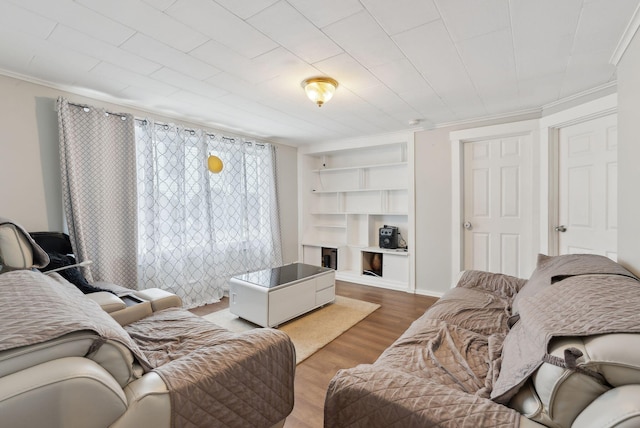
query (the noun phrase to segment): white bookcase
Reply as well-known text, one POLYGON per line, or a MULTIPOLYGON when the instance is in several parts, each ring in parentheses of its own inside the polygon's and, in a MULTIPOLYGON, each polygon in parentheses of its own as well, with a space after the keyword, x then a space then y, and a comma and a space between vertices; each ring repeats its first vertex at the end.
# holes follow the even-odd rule
POLYGON ((336 279, 376 286, 410 291, 414 290, 414 260, 413 245, 414 239, 413 134, 393 134, 369 140, 362 139, 332 144, 318 145, 299 149, 300 246, 300 258, 305 263, 336 268, 336 279), (384 249, 379 247, 379 229, 386 225, 398 227, 400 234, 400 245, 406 243, 407 249, 384 249), (379 263, 374 263, 379 269, 371 269, 374 256, 379 263))

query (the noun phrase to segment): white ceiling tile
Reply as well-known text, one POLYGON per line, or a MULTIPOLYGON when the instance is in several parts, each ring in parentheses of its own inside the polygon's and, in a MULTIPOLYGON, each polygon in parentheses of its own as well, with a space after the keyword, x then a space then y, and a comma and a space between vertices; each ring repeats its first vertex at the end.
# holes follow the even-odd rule
POLYGON ((418 91, 424 94, 433 93, 433 89, 428 84, 412 63, 406 59, 392 62, 371 68, 371 73, 392 90, 397 93, 409 92, 414 91, 418 91))
POLYGON ((77 2, 91 9, 115 20, 180 51, 188 52, 206 41, 206 37, 189 26, 178 21, 149 5, 137 0, 77 0, 77 2))
POLYGON ((243 19, 246 19, 277 2, 279 0, 253 0, 249 1, 227 0, 216 0, 217 3, 221 5, 234 14, 243 19))
POLYGON ((292 5, 318 27, 322 28, 354 14, 362 10, 363 8, 359 0, 323 0, 320 6, 316 0, 287 0, 292 5))
POLYGON ((454 42, 476 37, 499 30, 510 28, 510 16, 509 12, 510 4, 509 0, 458 0, 454 1, 448 0, 435 0, 451 37, 454 42))
POLYGON ((519 79, 527 80, 542 75, 550 75, 565 72, 571 54, 573 42, 573 37, 569 35, 565 36, 556 38, 553 43, 543 44, 544 43, 536 44, 529 40, 525 42, 516 41, 515 47, 516 53, 516 70, 519 79))
POLYGON ((429 120, 433 120, 432 118, 437 115, 447 115, 451 116, 453 114, 444 103, 440 97, 429 87, 417 87, 413 90, 399 93, 398 96, 401 98, 410 106, 415 110, 420 113, 416 118, 429 118, 429 120))
POLYGON ((33 57, 28 66, 29 74, 44 79, 50 78, 59 84, 70 85, 80 76, 84 75, 88 71, 96 66, 97 60, 93 58, 89 58, 82 55, 68 52, 61 51, 52 48, 48 49, 39 49, 38 53, 33 57))
POLYGON ((338 81, 340 85, 356 91, 362 88, 379 85, 380 81, 370 71, 348 54, 341 54, 334 57, 315 63, 314 66, 324 74, 332 77, 338 81))
POLYGON ((272 39, 304 60, 311 63, 342 53, 342 49, 333 42, 321 31, 285 1, 281 1, 253 16, 247 22, 268 36, 272 39))
POLYGON ((278 47, 276 43, 218 4, 211 0, 179 0, 167 10, 166 13, 192 28, 247 57, 252 58, 278 47))
POLYGON ((0 27, 0 68, 17 73, 28 75, 28 66, 38 48, 46 42, 33 36, 22 36, 14 30, 10 30, 4 27, 0 27), (20 44, 14 42, 19 38, 20 44))
POLYGON ((497 31, 473 38, 464 40, 457 43, 458 51, 475 87, 483 98, 489 96, 497 90, 501 93, 510 93, 512 97, 517 95, 517 79, 513 46, 510 29, 497 31))
POLYGON ((102 62, 89 71, 90 73, 96 76, 107 79, 113 79, 114 81, 122 83, 128 86, 136 87, 144 90, 155 91, 160 96, 168 96, 174 93, 178 90, 176 87, 162 83, 147 76, 144 76, 130 71, 116 65, 102 62))
POLYGON ((535 1, 521 1, 509 3, 511 12, 512 30, 515 44, 548 46, 552 44, 555 39, 565 36, 575 34, 582 8, 582 0, 566 0, 559 2, 555 0, 539 0, 535 1), (553 13, 549 13, 552 9, 553 13))
POLYGON ((368 12, 363 11, 324 28, 325 33, 331 37, 336 43, 351 54, 355 59, 368 68, 398 60, 403 58, 402 53, 388 35, 372 17, 368 12), (359 32, 354 32, 352 28, 358 28, 359 32))
POLYGON ((256 93, 257 89, 255 89, 261 85, 253 85, 233 74, 224 71, 206 80, 207 83, 219 88, 223 88, 230 93, 236 94, 240 96, 250 97, 256 93))
POLYGON ((604 60, 600 62, 597 66, 593 65, 593 60, 594 56, 599 56, 602 58, 609 58, 611 54, 607 51, 601 51, 597 52, 579 53, 572 55, 563 82, 560 94, 561 97, 566 97, 592 88, 594 84, 601 85, 607 83, 615 73, 615 66, 604 60))
POLYGON ((155 8, 161 11, 164 11, 177 1, 175 0, 142 0, 142 1, 155 8))
POLYGON ((380 24, 389 35, 393 35, 421 25, 435 20, 440 19, 440 15, 432 0, 394 0, 393 2, 386 0, 362 0, 363 5, 380 24))
POLYGON ((210 97, 214 99, 225 95, 229 92, 227 91, 203 81, 192 78, 168 68, 164 67, 149 76, 154 79, 170 85, 174 87, 189 91, 200 95, 210 97))
POLYGON ((301 60, 290 52, 283 48, 278 48, 251 60, 249 67, 235 70, 237 75, 251 83, 257 84, 281 75, 296 75, 300 77, 299 82, 313 73, 313 68, 301 60))
POLYGON ((5 1, 0 3, 0 28, 8 29, 44 39, 49 35, 57 23, 52 20, 13 4, 5 1))
POLYGON ((638 0, 619 0, 615 1, 603 0, 597 0, 584 5, 575 37, 573 53, 587 53, 591 51, 608 50, 612 55, 628 23, 628 17, 632 16, 638 4, 638 0), (610 13, 612 9, 616 9, 616 13, 610 13))
MULTIPOLYGON (((125 42, 121 47, 126 51, 180 72, 199 80, 204 80, 214 75, 220 71, 213 66, 171 47, 143 34, 138 33, 125 42)), ((140 72, 140 74, 149 74, 145 73, 140 72)))
POLYGON ((119 45, 134 34, 135 30, 130 27, 121 24, 103 15, 81 5, 72 0, 57 0, 53 1, 35 0, 11 0, 16 4, 44 17, 51 20, 55 20, 59 23, 75 29, 96 39, 106 42, 115 46, 119 45))
POLYGON ((221 70, 231 73, 235 73, 237 71, 251 66, 251 60, 226 46, 214 40, 211 40, 190 52, 190 55, 221 70))
POLYGON ((130 85, 110 79, 106 79, 100 78, 95 75, 88 73, 84 73, 78 76, 77 76, 73 84, 81 95, 98 98, 110 97, 116 99, 121 95, 122 91, 130 85))
POLYGON ((392 112, 404 110, 411 107, 395 93, 382 84, 376 87, 369 87, 354 93, 355 95, 365 100, 378 109, 384 112, 392 112))
POLYGON ((140 56, 129 53, 105 42, 93 38, 87 34, 81 33, 64 25, 58 25, 48 38, 48 40, 63 47, 100 60, 120 65, 124 68, 143 74, 149 74, 157 70, 162 67, 158 63, 147 60, 140 56))
POLYGON ((565 75, 564 71, 551 75, 541 75, 525 80, 519 80, 519 89, 518 98, 524 108, 534 108, 556 101, 560 98, 560 89, 565 75))
POLYGON ((461 115, 465 112, 473 112, 474 116, 482 112, 483 106, 454 45, 448 35, 442 21, 435 21, 394 36, 395 41, 409 59, 413 63, 435 92, 453 112, 461 115))

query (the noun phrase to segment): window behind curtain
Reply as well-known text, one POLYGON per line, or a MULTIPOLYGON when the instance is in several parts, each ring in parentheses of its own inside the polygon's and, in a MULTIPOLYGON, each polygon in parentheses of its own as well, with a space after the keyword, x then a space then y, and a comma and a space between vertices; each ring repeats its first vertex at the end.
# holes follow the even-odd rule
POLYGON ((139 237, 138 256, 140 288, 158 287, 175 293, 181 297, 188 308, 219 300, 228 286, 228 279, 235 274, 276 266, 282 263, 279 221, 275 183, 275 150, 270 144, 241 141, 206 133, 201 130, 189 130, 170 125, 156 124, 149 120, 136 123, 136 140, 138 171, 138 223, 139 237), (208 154, 214 154, 224 161, 224 170, 218 174, 211 174, 206 167, 208 154))

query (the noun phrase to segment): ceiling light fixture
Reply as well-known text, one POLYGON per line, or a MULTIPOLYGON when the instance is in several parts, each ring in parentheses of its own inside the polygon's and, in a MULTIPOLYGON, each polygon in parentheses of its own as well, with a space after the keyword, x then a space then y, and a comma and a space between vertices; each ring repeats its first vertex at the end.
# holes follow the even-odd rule
POLYGON ((329 77, 315 77, 309 78, 301 82, 301 85, 304 89, 309 99, 318 105, 318 107, 322 107, 323 104, 331 99, 335 91, 338 86, 338 82, 336 80, 329 77))

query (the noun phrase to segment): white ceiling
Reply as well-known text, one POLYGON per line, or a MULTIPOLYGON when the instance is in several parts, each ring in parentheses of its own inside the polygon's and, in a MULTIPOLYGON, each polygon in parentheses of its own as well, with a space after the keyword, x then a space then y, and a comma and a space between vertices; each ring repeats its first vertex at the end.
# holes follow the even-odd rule
POLYGON ((410 129, 409 121, 420 120, 420 127, 428 128, 448 123, 531 110, 615 81, 615 68, 609 61, 640 0, 73 0, 0 0, 0 67, 9 75, 23 76, 77 93, 207 125, 291 144, 301 144, 410 129), (320 109, 306 98, 299 82, 314 75, 329 75, 341 83, 333 99, 320 109))

